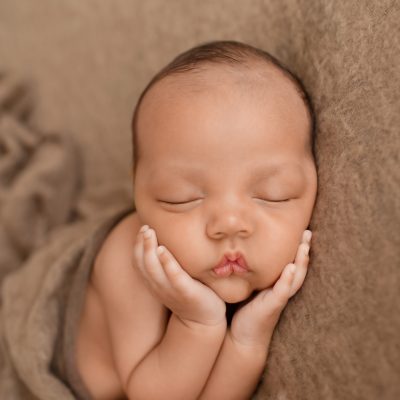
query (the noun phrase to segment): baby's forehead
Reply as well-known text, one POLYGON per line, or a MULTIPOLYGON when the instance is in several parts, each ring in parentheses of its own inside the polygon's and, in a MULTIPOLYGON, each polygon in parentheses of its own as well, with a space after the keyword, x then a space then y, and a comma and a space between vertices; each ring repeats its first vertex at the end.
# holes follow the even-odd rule
POLYGON ((261 63, 254 63, 250 65, 226 65, 214 64, 200 66, 195 69, 183 72, 173 73, 163 78, 155 84, 148 92, 143 100, 149 103, 162 100, 169 99, 176 96, 193 95, 204 93, 220 92, 224 92, 228 93, 236 91, 242 94, 249 94, 255 97, 262 96, 267 91, 276 90, 280 92, 288 92, 292 95, 298 95, 293 85, 285 75, 276 66, 269 66, 265 63, 258 65, 261 63))
MULTIPOLYGON (((176 131, 181 125, 187 138, 191 132, 198 132, 202 123, 219 125, 223 120, 228 129, 232 119, 237 117, 242 123, 259 124, 275 124, 276 129, 309 131, 309 117, 303 100, 290 80, 279 70, 272 68, 265 72, 265 67, 254 66, 250 67, 213 66, 201 69, 168 75, 155 83, 149 90, 142 100, 135 127, 137 132, 142 132, 142 136, 154 138, 157 133, 165 132, 167 128, 176 131), (196 118, 201 118, 195 129, 189 129, 188 124, 196 118)), ((244 134, 248 130, 243 128, 244 134)))

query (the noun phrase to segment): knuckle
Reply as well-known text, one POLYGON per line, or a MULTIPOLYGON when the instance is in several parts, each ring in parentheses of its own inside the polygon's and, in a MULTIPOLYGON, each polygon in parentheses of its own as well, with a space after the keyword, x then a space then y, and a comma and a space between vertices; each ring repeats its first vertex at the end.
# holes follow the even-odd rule
POLYGON ((150 248, 146 248, 144 251, 144 258, 149 262, 154 262, 155 257, 156 259, 154 251, 150 248))
POLYGON ((165 261, 160 263, 163 267, 166 273, 171 277, 177 275, 176 266, 173 260, 163 260, 165 261))
POLYGON ((302 249, 301 249, 303 253, 307 258, 309 255, 310 246, 307 244, 302 244, 302 249))
POLYGON ((165 272, 167 272, 169 279, 173 285, 179 288, 180 287, 184 284, 184 282, 182 278, 182 276, 179 271, 174 270, 172 271, 168 270, 165 272))
POLYGON ((163 265, 164 270, 172 281, 177 281, 182 280, 183 276, 183 274, 181 268, 177 262, 171 259, 166 261, 163 265))

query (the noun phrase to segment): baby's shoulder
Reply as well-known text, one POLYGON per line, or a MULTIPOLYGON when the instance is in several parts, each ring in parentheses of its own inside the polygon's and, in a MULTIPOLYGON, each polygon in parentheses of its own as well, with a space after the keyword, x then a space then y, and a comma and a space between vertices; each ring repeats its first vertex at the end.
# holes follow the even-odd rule
POLYGON ((114 261, 118 262, 121 257, 128 257, 133 256, 133 249, 137 234, 140 228, 140 224, 136 212, 132 212, 120 220, 108 233, 100 247, 95 259, 93 273, 96 269, 95 267, 101 263, 106 262, 114 261))
POLYGON ((169 310, 152 294, 136 266, 133 252, 137 234, 140 228, 140 222, 135 212, 123 218, 112 230, 106 238, 96 258, 91 275, 91 285, 98 295, 102 307, 110 337, 115 365, 121 382, 125 382, 134 367, 161 339, 164 334, 169 316, 169 310))
MULTIPOLYGON (((136 265, 134 254, 134 248, 136 240, 141 224, 136 212, 129 214, 122 219, 113 227, 105 238, 94 260, 90 278, 90 283, 97 292, 105 299, 109 298, 110 291, 117 289, 128 288, 135 289, 136 298, 142 294, 149 294, 147 286, 136 265)), ((122 295, 119 289, 118 294, 122 295)))

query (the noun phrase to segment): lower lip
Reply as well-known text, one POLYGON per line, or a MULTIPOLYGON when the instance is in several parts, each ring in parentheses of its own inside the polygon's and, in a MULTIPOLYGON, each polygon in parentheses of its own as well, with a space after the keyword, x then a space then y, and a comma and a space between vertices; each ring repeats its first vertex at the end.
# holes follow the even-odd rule
POLYGON ((249 271, 245 268, 244 268, 238 264, 234 263, 230 263, 223 266, 216 268, 213 269, 213 270, 217 276, 221 277, 225 277, 229 276, 234 272, 238 274, 243 274, 249 271))

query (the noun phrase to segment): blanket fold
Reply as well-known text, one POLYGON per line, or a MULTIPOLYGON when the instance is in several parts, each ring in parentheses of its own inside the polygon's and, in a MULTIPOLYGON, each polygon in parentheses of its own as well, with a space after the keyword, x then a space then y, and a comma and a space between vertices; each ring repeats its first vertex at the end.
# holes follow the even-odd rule
POLYGON ((132 212, 132 208, 128 207, 120 212, 106 215, 102 219, 76 222, 56 231, 42 248, 38 249, 19 270, 7 276, 4 280, 1 293, 3 301, 0 317, 0 332, 2 336, 2 355, 5 361, 0 377, 0 398, 14 399, 55 399, 53 400, 91 399, 75 368, 74 349, 79 317, 82 310, 86 286, 95 257, 101 244, 109 232, 123 217, 132 212))
POLYGON ((29 113, 29 93, 22 84, 18 84, 15 77, 0 73, 0 239, 0 279, 22 263, 32 251, 43 243, 51 230, 77 218, 74 207, 79 195, 81 184, 80 177, 81 161, 78 149, 69 134, 52 132, 42 132, 31 126, 27 117, 29 113))
POLYGON ((74 350, 76 332, 85 294, 85 289, 96 254, 103 240, 118 221, 133 210, 133 206, 128 206, 122 210, 109 210, 97 218, 82 220, 76 212, 81 185, 80 170, 81 159, 77 147, 69 134, 53 132, 42 132, 29 124, 30 103, 29 93, 16 77, 0 73, 0 399, 12 400, 16 399, 33 400, 39 399, 66 400, 90 398, 75 367, 74 350))

